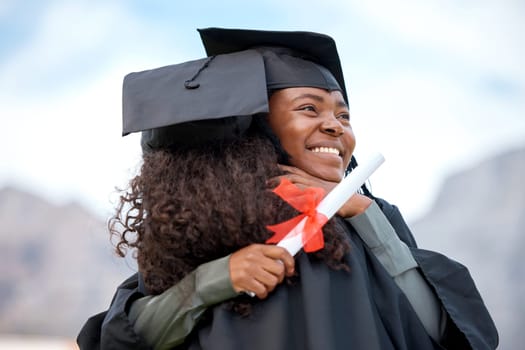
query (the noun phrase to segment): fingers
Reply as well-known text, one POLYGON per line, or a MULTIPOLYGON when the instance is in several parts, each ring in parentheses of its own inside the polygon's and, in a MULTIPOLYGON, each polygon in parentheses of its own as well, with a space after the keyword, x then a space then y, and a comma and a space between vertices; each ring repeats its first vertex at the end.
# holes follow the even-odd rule
MULTIPOLYGON (((288 178, 288 174, 289 176, 296 168, 290 166, 278 164, 278 167, 283 171, 287 173, 283 175, 277 176, 271 178, 266 181, 266 184, 268 188, 274 188, 278 186, 281 181, 281 178, 288 178)), ((300 171, 299 169, 296 170, 300 171)))
POLYGON ((285 275, 291 276, 294 272, 294 262, 293 258, 284 248, 271 245, 257 244, 253 244, 232 254, 229 261, 230 275, 233 287, 238 292, 248 291, 255 293, 258 297, 262 299, 266 298, 269 293, 274 290, 277 285, 283 281, 285 275))
POLYGON ((314 187, 323 188, 328 194, 338 183, 325 181, 307 174, 306 175, 294 174, 287 174, 272 178, 267 181, 268 188, 274 188, 278 186, 282 178, 286 178, 298 187, 302 189, 310 187, 314 187))
POLYGON ((273 188, 279 185, 281 178, 286 178, 296 185, 301 185, 308 186, 308 182, 312 183, 311 182, 316 179, 304 171, 298 168, 291 166, 278 164, 278 166, 282 171, 286 172, 286 174, 279 176, 274 177, 268 180, 267 183, 268 187, 273 188))
POLYGON ((292 182, 298 184, 311 185, 323 180, 311 175, 303 170, 292 166, 278 164, 279 168, 287 174, 282 175, 287 178, 292 182))
POLYGON ((268 188, 273 188, 277 187, 280 183, 282 178, 285 178, 297 186, 301 188, 312 187, 320 187, 319 182, 313 179, 296 174, 287 174, 275 177, 274 177, 266 181, 268 188))
MULTIPOLYGON (((287 172, 287 174, 272 178, 270 183, 275 187, 279 184, 281 178, 285 177, 300 188, 307 187, 319 187, 324 189, 327 194, 337 185, 337 183, 326 181, 315 177, 299 169, 292 166, 283 165, 279 165, 280 169, 287 172)), ((337 214, 342 217, 352 217, 358 215, 366 210, 371 205, 372 200, 364 195, 356 194, 344 203, 344 205, 338 210, 337 214)))
POLYGON ((371 205, 372 201, 371 199, 363 195, 359 194, 355 194, 338 210, 337 214, 343 217, 352 217, 358 215, 362 213, 371 205))
POLYGON ((281 170, 291 174, 296 174, 306 176, 311 176, 303 170, 293 166, 278 164, 279 169, 281 169, 281 170))
POLYGON ((273 262, 277 264, 281 268, 285 267, 283 268, 287 276, 294 275, 295 261, 292 255, 285 249, 281 247, 272 245, 266 245, 265 250, 268 257, 273 259, 273 262))

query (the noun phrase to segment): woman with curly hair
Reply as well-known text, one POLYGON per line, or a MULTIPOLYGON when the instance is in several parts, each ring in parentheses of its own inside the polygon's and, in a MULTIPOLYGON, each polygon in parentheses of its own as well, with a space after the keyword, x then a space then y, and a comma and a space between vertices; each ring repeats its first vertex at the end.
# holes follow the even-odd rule
POLYGON ((301 189, 320 188, 329 193, 357 164, 352 156, 355 145, 342 72, 333 39, 316 33, 212 29, 200 30, 209 58, 127 76, 124 85, 124 132, 142 131, 143 161, 140 173, 131 182, 109 227, 117 240, 116 251, 124 257, 128 248, 136 250, 139 272, 120 286, 109 310, 89 319, 77 339, 81 348, 134 349, 208 348, 213 349, 494 349, 497 344, 497 331, 465 267, 439 254, 418 249, 412 235, 395 207, 372 195, 365 187, 349 199, 323 228, 324 247, 312 253, 300 252, 295 258, 279 246, 264 244, 273 235, 266 227, 299 214, 271 190, 285 179, 301 189))

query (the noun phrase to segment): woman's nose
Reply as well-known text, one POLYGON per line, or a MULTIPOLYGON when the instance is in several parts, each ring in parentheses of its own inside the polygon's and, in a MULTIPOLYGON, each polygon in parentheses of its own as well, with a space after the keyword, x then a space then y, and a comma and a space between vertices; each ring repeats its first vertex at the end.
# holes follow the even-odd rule
POLYGON ((332 115, 332 116, 324 118, 322 122, 320 127, 322 132, 334 136, 341 136, 344 132, 344 127, 336 117, 332 115))

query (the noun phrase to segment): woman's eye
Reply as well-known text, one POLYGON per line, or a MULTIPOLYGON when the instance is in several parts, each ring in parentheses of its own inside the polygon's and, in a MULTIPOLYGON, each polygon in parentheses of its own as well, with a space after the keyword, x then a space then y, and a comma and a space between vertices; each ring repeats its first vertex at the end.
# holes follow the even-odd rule
POLYGON ((316 110, 314 106, 310 105, 305 105, 307 106, 303 106, 299 108, 299 110, 308 111, 310 111, 315 112, 316 110))
POLYGON ((343 113, 337 116, 337 118, 341 120, 351 121, 350 120, 350 114, 346 113, 343 113))

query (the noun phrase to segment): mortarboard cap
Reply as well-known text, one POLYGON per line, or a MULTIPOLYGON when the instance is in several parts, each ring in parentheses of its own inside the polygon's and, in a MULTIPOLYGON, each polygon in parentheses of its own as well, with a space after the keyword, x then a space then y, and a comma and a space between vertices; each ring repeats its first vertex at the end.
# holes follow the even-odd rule
POLYGON ((249 128, 253 114, 268 113, 268 91, 290 87, 309 86, 341 91, 346 101, 347 99, 342 70, 334 40, 326 35, 310 32, 293 32, 208 28, 199 30, 208 58, 183 63, 130 74, 125 77, 123 88, 123 135, 142 130, 142 146, 144 151, 157 148, 181 145, 191 145, 204 142, 237 138, 249 128))
POLYGON ((269 112, 263 60, 260 54, 252 49, 240 52, 216 56, 150 70, 128 74, 124 79, 123 88, 123 136, 133 132, 142 131, 142 145, 144 150, 180 144, 190 145, 200 142, 237 138, 250 126, 252 115, 269 112))
POLYGON ((342 69, 335 42, 331 37, 318 33, 303 31, 273 31, 215 28, 198 29, 208 56, 223 54, 256 48, 264 57, 267 85, 269 90, 280 89, 290 87, 309 86, 323 88, 329 90, 340 90, 344 98, 348 102, 342 69))

